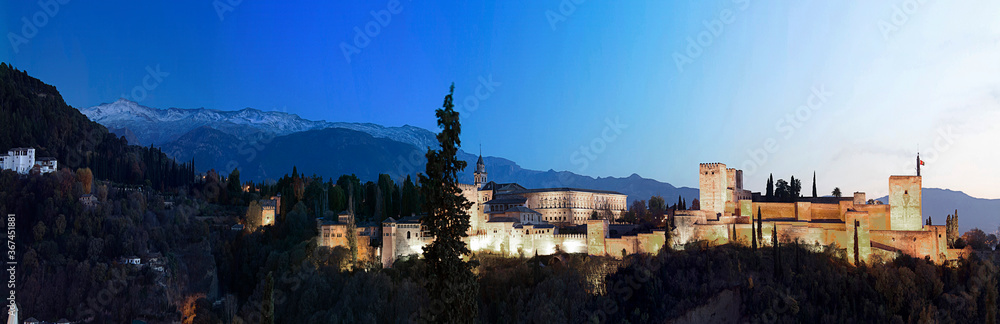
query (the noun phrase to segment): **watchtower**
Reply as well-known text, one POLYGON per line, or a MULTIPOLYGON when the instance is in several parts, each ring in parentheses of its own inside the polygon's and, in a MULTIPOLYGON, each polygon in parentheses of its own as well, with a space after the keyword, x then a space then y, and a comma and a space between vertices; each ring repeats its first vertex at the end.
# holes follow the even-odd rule
POLYGON ((710 211, 716 213, 721 213, 725 212, 729 173, 724 163, 701 163, 699 173, 700 205, 700 209, 710 211))

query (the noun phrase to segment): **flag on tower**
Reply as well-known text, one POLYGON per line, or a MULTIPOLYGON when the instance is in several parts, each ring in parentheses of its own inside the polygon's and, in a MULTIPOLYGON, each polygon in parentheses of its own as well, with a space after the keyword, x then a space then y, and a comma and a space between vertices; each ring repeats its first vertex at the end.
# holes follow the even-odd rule
POLYGON ((925 165, 924 161, 922 159, 920 160, 919 161, 920 165, 925 165))

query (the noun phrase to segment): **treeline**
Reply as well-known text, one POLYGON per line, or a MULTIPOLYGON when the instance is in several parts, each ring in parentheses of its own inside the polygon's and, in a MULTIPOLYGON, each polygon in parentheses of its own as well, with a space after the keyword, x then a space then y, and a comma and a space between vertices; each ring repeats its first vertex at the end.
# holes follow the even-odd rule
MULTIPOLYGON (((632 255, 623 260, 571 253, 518 259, 476 254, 479 311, 475 322, 492 323, 544 322, 549 323, 591 322, 628 323, 660 322, 681 317, 704 305, 735 310, 739 322, 871 322, 894 323, 927 322, 994 323, 998 310, 998 259, 986 260, 974 256, 946 266, 903 255, 890 263, 853 267, 835 249, 789 244, 780 246, 781 263, 776 263, 774 249, 768 246, 753 253, 750 248, 729 246, 711 247, 694 243, 680 251, 663 251, 656 255, 632 255), (725 293, 737 296, 728 302, 717 297, 725 293)), ((350 258, 346 249, 317 248, 314 243, 301 243, 288 250, 259 253, 259 276, 239 283, 247 295, 226 312, 203 311, 204 323, 228 322, 247 323, 273 317, 278 322, 324 323, 335 322, 403 322, 413 319, 418 310, 431 304, 425 286, 428 276, 425 259, 402 258, 390 269, 361 269, 343 272, 342 264, 350 258), (275 307, 269 311, 261 305, 270 303, 275 307), (268 276, 272 283, 268 291, 268 276)))
POLYGON ((97 178, 130 185, 146 185, 159 190, 188 185, 193 181, 195 172, 193 162, 178 164, 158 149, 129 145, 126 140, 108 132, 104 126, 91 121, 76 109, 66 104, 56 88, 28 75, 25 71, 20 71, 5 63, 0 63, 0 125, 4 125, 4 131, 0 133, 0 149, 5 154, 7 149, 18 147, 35 147, 37 157, 53 157, 57 159, 60 168, 90 168, 97 178))
POLYGON ((196 272, 189 269, 212 269, 214 265, 208 248, 199 256, 200 246, 207 246, 208 227, 193 218, 197 210, 192 201, 180 202, 170 210, 161 196, 147 190, 117 190, 107 182, 93 180, 91 173, 84 169, 76 173, 62 169, 54 173, 25 177, 8 170, 0 173, 0 215, 14 215, 17 268, 16 277, 17 300, 21 316, 51 321, 61 318, 98 323, 121 323, 139 319, 157 322, 172 322, 177 311, 169 297, 200 290, 208 290, 207 286, 193 285, 208 271, 196 272), (121 264, 122 258, 130 256, 144 257, 158 253, 166 262, 164 274, 150 269, 121 264), (82 195, 92 191, 97 200, 93 207, 87 207, 78 200, 82 195))
POLYGON ((281 205, 280 216, 287 215, 296 204, 303 202, 307 210, 314 218, 325 217, 326 211, 335 214, 352 209, 358 222, 380 222, 390 217, 397 218, 420 214, 423 200, 418 183, 408 176, 400 182, 395 181, 387 174, 380 174, 377 181, 362 182, 356 175, 342 175, 335 180, 323 178, 317 175, 307 176, 298 172, 297 167, 293 167, 291 174, 286 174, 270 184, 257 184, 251 181, 241 182, 239 169, 235 169, 224 177, 219 176, 214 169, 208 171, 204 180, 194 184, 191 189, 196 195, 211 203, 236 206, 246 206, 253 200, 281 195, 281 205))

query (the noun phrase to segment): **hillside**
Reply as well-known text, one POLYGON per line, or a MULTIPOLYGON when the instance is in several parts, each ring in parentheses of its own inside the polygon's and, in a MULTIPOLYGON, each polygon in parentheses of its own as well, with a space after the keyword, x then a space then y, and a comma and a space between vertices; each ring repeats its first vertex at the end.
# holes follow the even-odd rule
POLYGON ((90 167, 96 178, 131 184, 144 184, 148 182, 156 188, 162 188, 186 184, 192 181, 194 170, 192 165, 177 164, 157 149, 128 145, 127 141, 112 134, 103 126, 90 120, 78 111, 66 104, 56 88, 28 75, 26 71, 20 71, 3 62, 0 66, 0 123, 4 128, 0 135, 0 151, 15 147, 35 147, 37 157, 56 157, 60 168, 76 169, 90 167))

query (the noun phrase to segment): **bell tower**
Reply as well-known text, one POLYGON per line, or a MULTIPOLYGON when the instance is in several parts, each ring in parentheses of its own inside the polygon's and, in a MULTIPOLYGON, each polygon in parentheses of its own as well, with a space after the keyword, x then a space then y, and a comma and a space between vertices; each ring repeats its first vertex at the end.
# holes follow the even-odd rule
POLYGON ((480 189, 487 181, 487 173, 486 169, 481 153, 476 164, 476 169, 474 173, 474 183, 477 189, 480 189))

